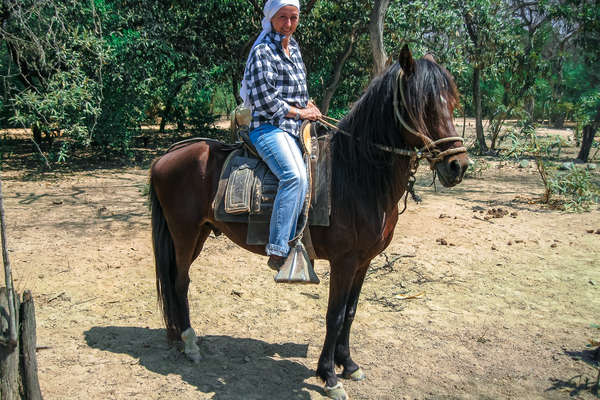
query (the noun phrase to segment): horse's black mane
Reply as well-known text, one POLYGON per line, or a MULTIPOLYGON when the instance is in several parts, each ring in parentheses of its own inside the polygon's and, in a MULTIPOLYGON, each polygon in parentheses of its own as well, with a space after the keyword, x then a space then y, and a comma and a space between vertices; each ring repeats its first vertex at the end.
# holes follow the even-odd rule
MULTIPOLYGON (((393 153, 383 151, 369 144, 378 144, 400 148, 408 148, 404 135, 411 135, 399 127, 394 116, 393 104, 394 88, 397 82, 397 74, 402 67, 397 63, 388 68, 384 73, 373 80, 360 99, 355 103, 350 112, 338 125, 341 129, 351 134, 353 138, 337 133, 332 142, 333 168, 333 184, 334 196, 345 201, 355 200, 376 205, 379 210, 385 210, 404 187, 396 187, 402 174, 408 175, 408 159, 399 160, 393 153)), ((447 108, 445 101, 453 105, 457 102, 457 91, 450 74, 443 68, 428 60, 423 59, 416 61, 415 72, 402 80, 407 109, 401 109, 404 120, 416 130, 437 139, 430 131, 433 120, 443 118, 443 110, 447 108)))

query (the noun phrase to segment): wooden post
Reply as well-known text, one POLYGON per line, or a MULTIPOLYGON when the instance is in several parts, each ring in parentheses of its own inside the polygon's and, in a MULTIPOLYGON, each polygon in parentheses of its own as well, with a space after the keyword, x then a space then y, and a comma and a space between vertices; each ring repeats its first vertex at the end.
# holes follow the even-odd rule
POLYGON ((24 291, 22 298, 23 300, 20 309, 20 319, 21 325, 20 336, 20 340, 22 368, 22 381, 24 389, 25 398, 29 400, 41 400, 42 398, 38 377, 38 373, 36 353, 36 328, 35 309, 32 295, 30 291, 24 291))

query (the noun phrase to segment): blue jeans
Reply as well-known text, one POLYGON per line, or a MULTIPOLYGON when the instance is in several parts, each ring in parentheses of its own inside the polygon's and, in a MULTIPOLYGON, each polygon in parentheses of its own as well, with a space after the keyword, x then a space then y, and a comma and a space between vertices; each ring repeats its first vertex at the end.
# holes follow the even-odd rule
POLYGON ((265 124, 253 130, 249 135, 258 153, 273 173, 279 180, 278 192, 275 198, 270 224, 269 242, 266 247, 267 255, 287 256, 290 249, 288 241, 296 236, 297 222, 302 210, 308 187, 306 168, 297 138, 273 125, 265 124))

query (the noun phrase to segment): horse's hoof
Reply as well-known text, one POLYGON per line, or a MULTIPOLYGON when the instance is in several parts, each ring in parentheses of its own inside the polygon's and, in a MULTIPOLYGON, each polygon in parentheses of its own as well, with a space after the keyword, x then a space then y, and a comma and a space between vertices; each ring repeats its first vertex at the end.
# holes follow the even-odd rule
POLYGON ((325 386, 324 391, 328 398, 335 400, 349 400, 349 398, 346 392, 343 387, 342 383, 338 382, 337 384, 332 387, 325 386))
POLYGON ((201 358, 200 350, 197 344, 197 337, 194 330, 190 327, 184 331, 181 335, 182 340, 184 344, 184 353, 189 359, 195 363, 199 363, 202 357, 201 358))
POLYGON ((193 352, 191 353, 185 353, 187 358, 194 363, 197 364, 201 361, 202 357, 200 353, 201 352, 193 352))
POLYGON ((351 373, 344 371, 342 375, 342 378, 347 379, 349 379, 353 381, 360 381, 365 380, 366 376, 363 370, 359 367, 358 369, 351 373))

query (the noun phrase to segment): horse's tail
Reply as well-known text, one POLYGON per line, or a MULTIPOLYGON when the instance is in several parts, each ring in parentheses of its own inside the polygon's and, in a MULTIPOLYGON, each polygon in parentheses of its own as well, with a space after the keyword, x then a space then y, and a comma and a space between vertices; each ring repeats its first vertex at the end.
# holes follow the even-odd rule
POLYGON ((177 303, 175 289, 174 285, 176 273, 176 260, 173 240, 163 213, 161 205, 157 196, 151 178, 149 194, 151 203, 152 225, 152 235, 155 260, 156 284, 158 302, 161 309, 168 336, 172 340, 178 340, 181 333, 176 323, 177 309, 177 303))

